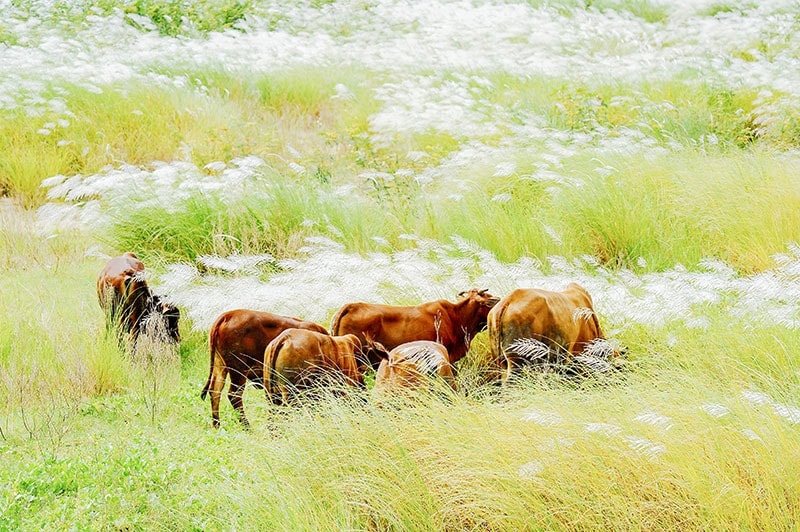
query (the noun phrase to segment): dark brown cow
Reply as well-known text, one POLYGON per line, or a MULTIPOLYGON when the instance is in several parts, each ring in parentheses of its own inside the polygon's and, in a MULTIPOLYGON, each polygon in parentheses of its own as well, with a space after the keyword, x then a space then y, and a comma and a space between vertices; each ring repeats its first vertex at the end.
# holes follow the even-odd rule
MULTIPOLYGON (((456 303, 445 300, 432 301, 416 306, 396 306, 380 304, 352 303, 344 305, 335 316, 332 322, 331 332, 335 335, 355 334, 364 342, 377 341, 388 349, 392 349, 404 343, 419 340, 439 341, 449 353, 451 364, 456 362, 467 354, 472 337, 484 328, 489 310, 500 300, 484 290, 472 289, 466 292, 461 292, 456 303)), ((379 357, 371 356, 369 362, 374 369, 381 362, 379 357)))
POLYGON ((219 427, 219 406, 220 398, 228 373, 231 381, 228 397, 239 416, 239 420, 245 427, 250 426, 243 409, 242 395, 248 380, 259 386, 263 386, 264 365, 264 353, 268 344, 282 332, 291 328, 306 329, 327 335, 327 330, 320 325, 297 318, 278 315, 267 312, 243 309, 238 309, 222 313, 212 325, 209 336, 210 364, 209 377, 201 393, 202 400, 210 391, 212 422, 215 428, 219 427))
POLYGON ((545 363, 564 362, 582 353, 598 339, 605 339, 593 307, 592 298, 584 288, 572 282, 565 291, 559 292, 536 289, 517 289, 502 299, 488 314, 488 331, 490 347, 499 375, 505 382, 510 377, 513 369, 528 363, 545 363))
MULTIPOLYGON (((287 404, 296 391, 307 389, 320 384, 326 378, 339 378, 349 385, 363 387, 364 383, 362 370, 363 364, 358 362, 364 350, 374 348, 374 344, 365 347, 356 335, 333 336, 303 329, 290 329, 283 332, 269 344, 264 354, 264 385, 267 396, 274 404, 287 404)), ((383 351, 384 356, 389 355, 383 351)))
POLYGON ((439 378, 456 391, 456 382, 446 349, 439 343, 428 341, 414 341, 397 346, 389 352, 387 358, 381 361, 376 374, 374 390, 380 394, 397 391, 404 389, 419 389, 433 386, 435 378, 439 378))
POLYGON ((116 329, 120 342, 128 341, 132 348, 149 319, 160 319, 163 323, 163 329, 154 327, 153 331, 158 331, 164 336, 159 339, 169 342, 180 342, 178 323, 180 314, 178 309, 164 300, 161 296, 153 294, 146 282, 144 274, 144 265, 133 252, 127 252, 120 256, 110 259, 98 276, 96 287, 99 304, 106 314, 107 327, 116 329))

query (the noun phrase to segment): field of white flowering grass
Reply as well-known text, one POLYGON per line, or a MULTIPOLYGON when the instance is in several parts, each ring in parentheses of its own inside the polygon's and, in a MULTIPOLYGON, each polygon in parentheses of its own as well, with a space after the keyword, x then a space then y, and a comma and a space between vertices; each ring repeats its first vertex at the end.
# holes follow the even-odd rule
POLYGON ((800 36, 800 9, 795 1, 523 0, 406 2, 397 0, 167 1, 0 0, 0 413, 0 530, 66 529, 89 530, 374 530, 793 529, 800 521, 800 36), (249 387, 243 397, 253 430, 243 431, 223 397, 221 430, 211 430, 209 405, 198 398, 208 372, 207 332, 216 315, 238 306, 300 316, 326 325, 342 303, 359 300, 403 305, 447 297, 474 286, 501 296, 518 287, 563 288, 574 280, 588 288, 607 335, 629 348, 624 372, 577 379, 532 371, 505 388, 485 384, 488 344, 482 333, 458 368, 459 391, 380 405, 367 392, 327 397, 288 410, 269 405, 260 390, 249 387), (93 283, 107 258, 129 249, 144 259, 150 284, 182 309, 182 343, 176 351, 150 345, 128 358, 106 334, 93 283))

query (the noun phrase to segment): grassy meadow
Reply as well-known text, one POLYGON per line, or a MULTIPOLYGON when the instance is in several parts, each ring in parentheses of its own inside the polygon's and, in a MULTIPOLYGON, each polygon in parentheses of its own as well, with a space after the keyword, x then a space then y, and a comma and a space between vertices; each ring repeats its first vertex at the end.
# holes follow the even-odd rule
POLYGON ((0 2, 0 267, 0 530, 792 530, 800 524, 800 9, 793 3, 612 1, 402 2, 293 1, 284 3, 214 1, 40 2, 0 2), (458 368, 459 390, 377 402, 368 391, 322 397, 293 408, 273 406, 251 385, 243 397, 252 430, 242 430, 226 397, 221 398, 222 429, 212 430, 209 403, 198 398, 209 371, 208 328, 221 311, 244 307, 300 316, 326 325, 342 303, 360 300, 406 305, 447 297, 476 285, 501 296, 518 287, 564 288, 572 280, 588 287, 607 335, 629 348, 623 372, 579 379, 530 370, 503 388, 487 383, 487 334, 479 333, 458 368), (146 263, 150 286, 180 306, 182 342, 175 350, 153 343, 129 357, 107 332, 95 293, 95 278, 107 259, 130 249, 146 263))

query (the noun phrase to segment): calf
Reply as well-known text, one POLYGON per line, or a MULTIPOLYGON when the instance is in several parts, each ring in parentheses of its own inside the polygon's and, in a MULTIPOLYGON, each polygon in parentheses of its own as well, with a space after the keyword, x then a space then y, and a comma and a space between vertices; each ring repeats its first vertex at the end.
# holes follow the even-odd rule
POLYGON ((383 350, 384 355, 388 355, 380 345, 373 344, 367 345, 362 343, 356 335, 332 336, 308 330, 298 329, 289 329, 282 333, 270 343, 264 354, 264 385, 267 396, 274 404, 287 404, 296 391, 304 390, 317 386, 327 378, 341 378, 347 385, 364 387, 363 370, 366 366, 358 360, 365 360, 371 350, 383 350))
POLYGON ((419 389, 433 386, 435 379, 442 379, 451 389, 456 390, 456 384, 453 371, 446 348, 439 343, 428 341, 415 341, 399 345, 390 351, 386 358, 381 361, 376 374, 374 390, 380 394, 390 391, 398 391, 404 389, 419 389))

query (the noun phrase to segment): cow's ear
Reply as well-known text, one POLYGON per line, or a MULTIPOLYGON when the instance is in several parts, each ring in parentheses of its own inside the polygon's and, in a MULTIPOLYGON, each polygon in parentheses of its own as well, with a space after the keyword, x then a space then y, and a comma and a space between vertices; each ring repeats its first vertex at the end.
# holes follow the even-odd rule
POLYGON ((388 359, 389 353, 387 349, 381 343, 377 342, 371 342, 371 347, 377 354, 381 359, 388 359))
POLYGON ((499 296, 498 298, 493 296, 486 299, 483 303, 484 306, 491 308, 495 306, 500 300, 499 296))

